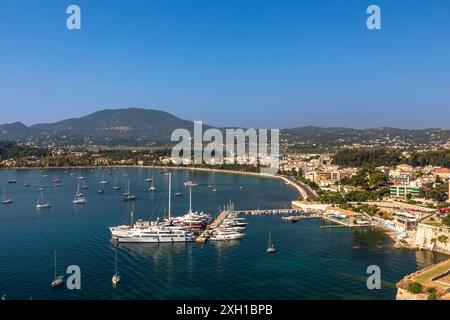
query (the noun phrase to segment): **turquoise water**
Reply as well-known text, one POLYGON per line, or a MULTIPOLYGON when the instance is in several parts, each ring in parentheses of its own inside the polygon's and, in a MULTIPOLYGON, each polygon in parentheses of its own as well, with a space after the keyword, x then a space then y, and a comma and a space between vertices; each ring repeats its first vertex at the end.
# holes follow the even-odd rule
MULTIPOLYGON (((319 229, 325 222, 318 220, 303 221, 293 224, 281 221, 281 216, 248 216, 248 232, 243 240, 231 242, 211 242, 201 245, 193 243, 183 244, 120 244, 118 252, 118 267, 123 279, 117 288, 112 288, 111 279, 114 269, 114 246, 110 239, 109 226, 128 222, 131 203, 124 202, 121 198, 125 181, 122 173, 129 173, 132 191, 138 196, 135 206, 135 218, 154 219, 162 216, 167 204, 167 178, 161 170, 140 169, 118 169, 106 177, 111 183, 106 185, 104 194, 97 194, 98 182, 104 177, 101 170, 82 170, 89 189, 83 190, 89 202, 86 206, 73 206, 71 202, 76 190, 77 178, 62 170, 47 170, 48 178, 44 178, 39 170, 18 170, 13 172, 18 184, 6 184, 11 171, 0 170, 0 184, 14 200, 13 205, 0 207, 0 294, 5 294, 10 299, 127 299, 395 299, 395 283, 406 274, 446 258, 442 255, 429 252, 392 249, 390 240, 377 230, 319 229), (68 265, 77 264, 81 269, 81 290, 51 289, 49 284, 53 276, 53 250, 58 252, 59 272, 63 272, 68 265), (381 267, 382 290, 368 290, 366 286, 366 267, 374 264, 381 267), (34 208, 38 197, 36 189, 40 184, 46 188, 45 199, 53 204, 52 209, 39 211, 34 208), (265 252, 269 228, 278 251, 274 256, 267 256, 265 252), (153 175, 157 192, 151 194, 144 179, 153 175), (118 177, 122 190, 112 191, 113 176, 118 177), (54 176, 60 177, 62 187, 55 187, 51 181, 54 176), (32 183, 32 187, 23 187, 24 182, 32 183)), ((220 207, 232 199, 238 209, 283 208, 296 198, 296 192, 278 180, 219 173, 195 172, 195 178, 201 185, 193 190, 193 210, 201 210, 216 215, 220 207), (218 192, 211 192, 207 186, 214 183, 218 192)), ((182 181, 190 179, 190 170, 173 170, 173 192, 182 192, 182 197, 173 197, 173 215, 183 215, 188 210, 188 195, 182 181)))

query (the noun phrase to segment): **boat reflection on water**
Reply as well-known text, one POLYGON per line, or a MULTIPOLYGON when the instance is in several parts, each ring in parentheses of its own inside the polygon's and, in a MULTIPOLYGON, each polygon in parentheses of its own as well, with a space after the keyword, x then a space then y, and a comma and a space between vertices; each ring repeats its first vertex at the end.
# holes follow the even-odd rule
POLYGON ((117 246, 121 248, 121 250, 128 252, 131 256, 146 257, 151 258, 154 260, 166 259, 171 259, 178 254, 183 254, 192 250, 193 243, 176 242, 172 243, 119 243, 115 240, 111 240, 111 245, 114 249, 117 246))
POLYGON ((210 241, 209 243, 213 245, 215 247, 220 251, 221 250, 228 249, 236 246, 240 244, 242 244, 241 240, 229 240, 225 241, 210 241))

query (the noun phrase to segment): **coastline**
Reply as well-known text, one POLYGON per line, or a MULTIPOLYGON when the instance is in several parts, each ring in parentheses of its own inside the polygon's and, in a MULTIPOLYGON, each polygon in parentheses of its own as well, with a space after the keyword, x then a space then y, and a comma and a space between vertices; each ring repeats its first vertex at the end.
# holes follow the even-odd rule
MULTIPOLYGON (((209 168, 187 167, 163 166, 151 166, 113 165, 111 166, 75 166, 53 167, 20 167, 0 168, 0 169, 11 170, 49 170, 47 171, 56 170, 90 170, 98 168, 126 168, 134 169, 138 168, 164 170, 188 170, 200 172, 214 172, 228 174, 233 174, 266 178, 279 179, 296 190, 300 196, 302 196, 301 187, 295 184, 285 176, 266 174, 258 172, 239 171, 231 170, 209 168)), ((380 228, 384 233, 387 236, 394 241, 393 248, 397 249, 401 248, 417 252, 418 248, 403 246, 397 246, 398 244, 396 240, 397 233, 380 228)), ((432 252, 435 250, 422 249, 432 252)), ((430 268, 435 265, 432 265, 424 268, 430 268)), ((416 272, 423 270, 419 268, 416 272)))
POLYGON ((298 195, 303 198, 306 194, 300 186, 295 184, 284 176, 254 172, 244 171, 240 171, 221 169, 208 168, 188 167, 164 166, 149 165, 149 166, 111 165, 109 166, 70 166, 48 167, 16 167, 0 168, 0 170, 58 170, 81 169, 93 169, 101 167, 104 168, 138 168, 176 170, 187 170, 207 172, 212 172, 232 174, 252 176, 265 178, 278 179, 283 181, 297 191, 298 195))

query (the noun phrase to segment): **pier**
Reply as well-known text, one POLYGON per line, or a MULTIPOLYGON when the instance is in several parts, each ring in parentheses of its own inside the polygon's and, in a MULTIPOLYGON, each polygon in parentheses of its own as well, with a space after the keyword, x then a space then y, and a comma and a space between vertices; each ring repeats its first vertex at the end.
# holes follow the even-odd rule
MULTIPOLYGON (((235 210, 233 204, 229 203, 228 205, 220 210, 220 213, 217 217, 196 239, 196 243, 205 243, 210 238, 213 233, 229 215, 276 215, 295 214, 288 216, 283 216, 282 220, 294 223, 301 220, 308 219, 322 219, 328 222, 332 223, 332 225, 321 226, 320 228, 346 228, 344 227, 357 228, 373 227, 375 226, 371 220, 364 220, 356 222, 352 222, 348 217, 346 219, 340 218, 335 214, 325 214, 325 210, 311 209, 297 209, 293 208, 277 209, 265 209, 235 210)), ((357 213, 360 215, 367 219, 367 215, 363 213, 357 213)), ((334 210, 338 210, 336 207, 334 210)))
POLYGON ((216 228, 220 226, 224 219, 232 212, 227 210, 223 210, 218 216, 205 230, 196 240, 196 243, 204 243, 208 240, 212 233, 216 228))
POLYGON ((296 209, 266 209, 244 210, 235 210, 234 205, 231 203, 224 207, 215 220, 196 238, 195 243, 205 243, 211 236, 215 229, 217 229, 228 216, 232 214, 235 215, 270 215, 299 213, 304 213, 304 210, 296 209))
POLYGON ((304 213, 304 210, 296 209, 258 209, 254 210, 247 210, 233 211, 241 216, 241 214, 246 215, 270 215, 281 214, 300 213, 304 213))
POLYGON ((321 216, 314 214, 304 214, 300 215, 296 215, 283 217, 281 218, 283 221, 287 221, 293 223, 295 223, 301 220, 308 219, 316 219, 321 218, 321 216))

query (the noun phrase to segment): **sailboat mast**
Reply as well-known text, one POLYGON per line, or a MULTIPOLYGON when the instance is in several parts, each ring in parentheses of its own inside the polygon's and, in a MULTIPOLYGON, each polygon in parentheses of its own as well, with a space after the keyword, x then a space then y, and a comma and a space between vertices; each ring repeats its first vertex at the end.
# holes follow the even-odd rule
POLYGON ((193 212, 192 211, 192 189, 190 186, 189 191, 189 213, 193 212))
POLYGON ((134 221, 133 223, 134 213, 134 204, 132 204, 132 208, 130 213, 130 217, 131 221, 130 219, 130 225, 132 229, 134 223, 134 221))
POLYGON ((54 279, 56 279, 56 249, 54 252, 54 279))
POLYGON ((117 248, 116 246, 115 253, 115 274, 117 274, 117 248))
POLYGON ((169 197, 168 212, 168 218, 170 222, 171 216, 171 173, 169 173, 169 195, 168 199, 169 197))

